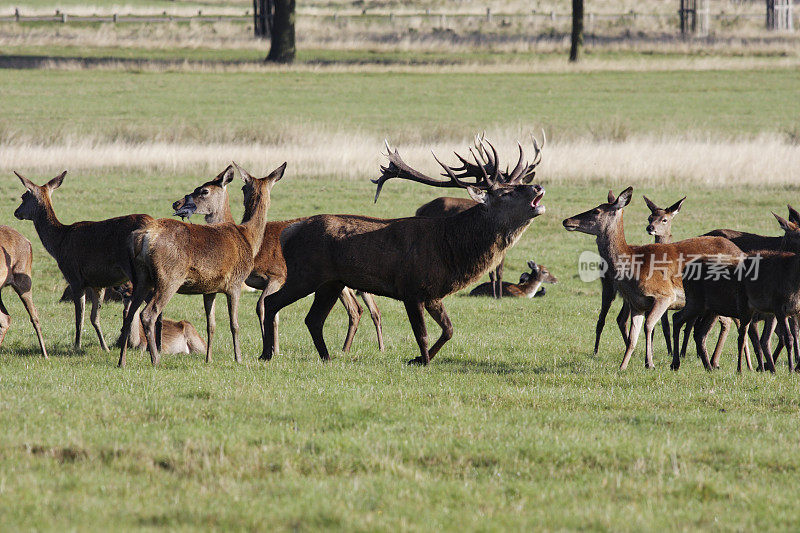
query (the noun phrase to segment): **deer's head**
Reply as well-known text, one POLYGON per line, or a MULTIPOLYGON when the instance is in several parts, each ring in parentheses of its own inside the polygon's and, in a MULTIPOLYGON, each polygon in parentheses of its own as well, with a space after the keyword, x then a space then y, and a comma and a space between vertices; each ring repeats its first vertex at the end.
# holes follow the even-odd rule
POLYGON ((288 162, 285 162, 269 174, 263 178, 255 178, 233 161, 233 164, 239 172, 244 183, 242 190, 244 197, 245 215, 245 219, 250 218, 255 210, 256 206, 261 205, 263 208, 268 209, 271 201, 271 191, 275 184, 283 177, 288 162))
POLYGON ((20 220, 33 220, 38 216, 52 210, 51 193, 61 185, 67 172, 65 171, 42 186, 38 186, 17 172, 14 172, 27 190, 21 197, 21 203, 14 213, 15 217, 20 220))
MULTIPOLYGON (((782 245, 782 249, 790 251, 800 251, 800 224, 797 223, 783 218, 773 212, 772 213, 785 233, 782 245)), ((790 218, 793 216, 790 210, 790 218)))
POLYGON ((190 193, 173 203, 174 215, 183 218, 190 218, 193 214, 204 215, 207 219, 226 211, 228 202, 226 187, 234 179, 234 165, 230 165, 213 179, 197 187, 190 193))
POLYGON ((683 202, 685 201, 686 196, 674 204, 666 208, 661 208, 645 196, 643 197, 651 213, 648 219, 648 224, 646 228, 647 233, 653 236, 662 237, 671 237, 671 226, 673 218, 679 213, 683 202))
POLYGON ((525 162, 522 146, 518 145, 520 158, 512 171, 501 171, 497 152, 492 145, 481 137, 476 137, 475 150, 469 149, 474 162, 456 153, 461 166, 451 167, 441 162, 434 153, 434 158, 444 170, 443 176, 448 177, 449 181, 429 177, 410 167, 401 159, 397 150, 392 150, 386 142, 389 165, 381 167, 382 173, 381 177, 373 181, 377 186, 375 198, 376 203, 385 182, 392 178, 399 178, 436 187, 464 188, 471 198, 501 222, 510 227, 516 227, 545 212, 545 207, 540 204, 545 192, 544 188, 537 184, 530 184, 535 175, 535 170, 541 161, 542 153, 537 140, 533 138, 535 153, 532 163, 525 162))
POLYGON ((531 270, 531 273, 525 272, 521 274, 519 283, 522 284, 530 281, 534 281, 544 283, 549 283, 553 284, 558 282, 557 278, 549 272, 549 271, 544 265, 539 265, 534 261, 530 260, 526 263, 531 270))
POLYGON ((607 203, 602 203, 593 209, 584 212, 564 220, 563 225, 567 231, 577 231, 593 235, 600 235, 607 232, 617 224, 621 222, 623 208, 629 204, 631 200, 633 192, 633 188, 628 186, 616 199, 610 190, 607 203))

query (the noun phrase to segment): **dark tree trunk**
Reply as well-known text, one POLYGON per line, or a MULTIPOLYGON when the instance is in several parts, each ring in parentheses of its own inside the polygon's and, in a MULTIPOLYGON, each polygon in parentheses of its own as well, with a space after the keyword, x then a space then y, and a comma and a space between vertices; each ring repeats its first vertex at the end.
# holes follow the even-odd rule
POLYGON ((274 14, 271 27, 271 48, 266 60, 271 62, 290 63, 294 61, 295 57, 295 0, 273 0, 274 14))
POLYGON ((577 62, 579 58, 580 49, 583 44, 583 30, 584 8, 584 4, 583 0, 572 0, 572 24, 571 45, 570 56, 569 60, 572 62, 577 62))

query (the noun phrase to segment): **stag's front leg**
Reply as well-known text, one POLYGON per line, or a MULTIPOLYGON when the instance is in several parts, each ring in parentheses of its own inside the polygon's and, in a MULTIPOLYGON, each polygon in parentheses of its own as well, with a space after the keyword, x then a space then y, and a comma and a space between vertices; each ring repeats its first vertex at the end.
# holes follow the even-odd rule
POLYGON ((403 301, 410 323, 421 353, 419 357, 409 360, 408 365, 427 365, 430 360, 427 332, 424 320, 423 310, 424 306, 423 302, 417 301, 403 301))
POLYGON ((95 330, 99 340, 101 347, 104 351, 109 351, 109 349, 104 338, 99 321, 99 311, 102 306, 102 300, 104 296, 105 290, 104 288, 98 289, 90 288, 88 291, 90 295, 92 305, 90 315, 90 321, 95 330))
POLYGON ((226 294, 227 299, 230 327, 234 348, 234 358, 237 363, 241 363, 241 355, 239 333, 238 314, 238 310, 241 287, 241 283, 229 294, 226 294))
POLYGON ((442 333, 433 346, 429 349, 429 361, 433 358, 445 343, 453 337, 453 327, 451 321, 444 308, 442 300, 434 300, 425 303, 425 307, 430 315, 442 329, 442 333))
POLYGON ((667 309, 672 304, 673 300, 667 298, 656 300, 647 317, 645 324, 645 335, 646 347, 645 368, 654 368, 653 357, 653 335, 656 324, 660 322, 667 309))
POLYGON ((305 320, 315 346, 320 356, 323 361, 329 361, 330 357, 324 339, 323 334, 324 322, 344 289, 344 285, 338 282, 329 282, 318 288, 315 294, 314 300, 305 320))
POLYGON ((215 330, 215 303, 216 293, 203 294, 204 302, 204 306, 207 322, 207 336, 206 359, 206 363, 210 363, 212 360, 212 343, 215 330))

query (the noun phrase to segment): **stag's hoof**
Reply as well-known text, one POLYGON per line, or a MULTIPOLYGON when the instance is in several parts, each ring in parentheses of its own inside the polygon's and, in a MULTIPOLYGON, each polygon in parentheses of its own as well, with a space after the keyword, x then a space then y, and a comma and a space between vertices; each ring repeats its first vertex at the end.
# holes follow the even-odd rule
POLYGON ((758 365, 755 370, 757 371, 755 372, 763 372, 764 370, 763 366, 762 365, 758 365))
POLYGON ((670 368, 670 369, 674 371, 678 371, 680 367, 680 365, 679 364, 671 363, 670 368))
POLYGON ((259 358, 260 360, 265 361, 270 361, 272 357, 272 355, 268 354, 262 354, 259 358))
POLYGON ((428 362, 424 357, 420 356, 413 359, 409 360, 407 364, 409 365, 424 366, 428 364, 428 362))

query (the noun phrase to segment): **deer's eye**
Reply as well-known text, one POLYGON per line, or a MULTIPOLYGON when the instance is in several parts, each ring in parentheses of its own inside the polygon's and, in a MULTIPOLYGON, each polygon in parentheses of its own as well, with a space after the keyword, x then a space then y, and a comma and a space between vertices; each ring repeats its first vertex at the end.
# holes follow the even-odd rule
POLYGON ((667 220, 662 220, 662 224, 666 224, 667 222, 667 220))
POLYGON ((201 196, 206 196, 211 192, 207 189, 203 189, 201 192, 201 196))

